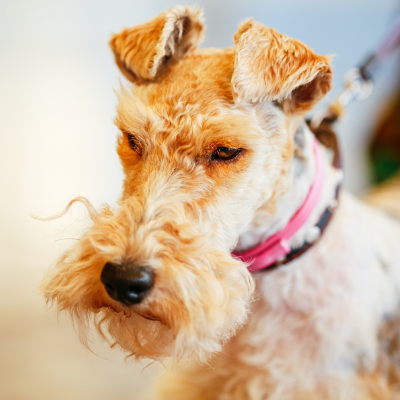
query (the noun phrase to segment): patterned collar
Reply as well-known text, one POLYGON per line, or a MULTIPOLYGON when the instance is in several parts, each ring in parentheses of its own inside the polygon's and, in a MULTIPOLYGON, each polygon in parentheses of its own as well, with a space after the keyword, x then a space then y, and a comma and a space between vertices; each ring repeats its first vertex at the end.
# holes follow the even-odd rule
POLYGON ((285 227, 280 231, 270 237, 264 242, 245 252, 239 253, 233 252, 232 255, 249 264, 248 268, 250 272, 254 273, 272 269, 290 262, 301 256, 303 254, 317 242, 328 225, 335 211, 338 201, 340 189, 340 185, 336 186, 335 197, 328 207, 326 208, 313 228, 312 240, 307 240, 299 247, 292 249, 289 244, 289 241, 299 230, 307 222, 318 203, 321 194, 325 173, 321 152, 321 145, 315 137, 314 139, 314 152, 316 164, 316 171, 314 181, 304 202, 285 227))

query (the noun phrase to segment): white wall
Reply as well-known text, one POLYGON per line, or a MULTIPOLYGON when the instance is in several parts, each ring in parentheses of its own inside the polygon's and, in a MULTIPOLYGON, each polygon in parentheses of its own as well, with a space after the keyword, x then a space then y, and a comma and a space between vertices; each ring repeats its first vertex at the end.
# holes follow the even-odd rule
MULTIPOLYGON (((104 201, 114 203, 121 189, 122 174, 115 148, 117 130, 112 123, 116 101, 113 88, 118 88, 120 77, 107 43, 111 33, 144 21, 176 3, 172 1, 83 0, 0 0, 0 191, 0 399, 118 399, 130 394, 132 399, 140 399, 148 381, 139 374, 137 367, 123 363, 120 355, 108 352, 104 346, 96 347, 99 353, 115 360, 110 362, 89 353, 81 347, 68 322, 61 318, 61 325, 57 325, 54 312, 47 312, 37 288, 44 273, 57 256, 72 242, 62 238, 79 237, 80 228, 84 223, 84 216, 78 205, 67 217, 51 222, 37 222, 30 217, 31 213, 44 216, 60 211, 72 197, 86 195, 96 206, 104 201)), ((336 86, 333 93, 337 93, 341 86, 341 78, 346 70, 359 62, 382 39, 395 13, 398 2, 393 0, 303 0, 238 1, 230 0, 206 0, 196 2, 205 9, 208 28, 204 46, 223 47, 232 46, 232 37, 239 22, 250 16, 289 35, 302 40, 322 54, 338 54, 334 61, 336 86)), ((397 78, 394 59, 383 67, 377 83, 377 90, 367 102, 350 106, 348 118, 338 127, 344 146, 348 188, 359 193, 368 183, 364 150, 368 135, 390 94, 397 78)))

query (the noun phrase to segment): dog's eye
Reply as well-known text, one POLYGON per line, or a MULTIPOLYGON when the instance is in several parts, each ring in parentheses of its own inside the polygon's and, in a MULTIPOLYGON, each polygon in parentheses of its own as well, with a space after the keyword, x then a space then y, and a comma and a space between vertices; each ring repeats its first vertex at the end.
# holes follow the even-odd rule
POLYGON ((217 160, 230 160, 234 158, 240 153, 242 149, 241 148, 237 148, 219 147, 212 155, 212 159, 217 160))
POLYGON ((141 150, 137 143, 137 139, 131 134, 128 133, 127 137, 128 137, 129 146, 136 152, 139 154, 141 154, 141 150))

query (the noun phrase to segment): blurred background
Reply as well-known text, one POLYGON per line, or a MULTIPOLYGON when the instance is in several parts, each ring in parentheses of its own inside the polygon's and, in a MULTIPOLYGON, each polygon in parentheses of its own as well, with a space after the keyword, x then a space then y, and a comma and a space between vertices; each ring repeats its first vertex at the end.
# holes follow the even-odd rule
MULTIPOLYGON (((55 260, 79 235, 88 218, 78 204, 66 217, 50 222, 42 222, 32 219, 31 214, 44 217, 60 212, 73 197, 84 195, 97 206, 104 202, 114 204, 120 194, 123 175, 115 149, 117 130, 113 124, 116 102, 114 91, 124 80, 115 65, 107 43, 111 34, 147 20, 166 9, 180 3, 164 0, 141 1, 135 0, 0 0, 0 202, 0 400, 143 399, 157 369, 153 367, 143 370, 143 366, 124 360, 124 356, 94 337, 91 352, 82 347, 68 319, 47 309, 38 289, 42 277, 55 260)), ((203 47, 225 47, 234 45, 232 38, 240 21, 251 16, 283 33, 304 41, 320 54, 334 54, 335 88, 322 104, 327 105, 341 89, 343 75, 350 68, 360 63, 382 40, 399 12, 399 0, 266 0, 262 1, 204 0, 195 3, 204 8, 207 26, 206 38, 203 47)), ((337 128, 342 143, 346 170, 345 187, 357 195, 368 188, 372 181, 368 160, 368 146, 396 98, 399 85, 399 55, 398 51, 378 72, 374 92, 364 103, 353 103, 337 128)))

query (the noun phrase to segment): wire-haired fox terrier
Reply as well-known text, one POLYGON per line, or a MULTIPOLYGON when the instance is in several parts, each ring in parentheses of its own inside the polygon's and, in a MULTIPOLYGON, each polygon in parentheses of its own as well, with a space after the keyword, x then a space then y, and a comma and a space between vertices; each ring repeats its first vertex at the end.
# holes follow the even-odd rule
POLYGON ((93 223, 80 240, 65 253, 41 284, 47 300, 69 312, 82 329, 94 325, 103 335, 136 359, 173 360, 174 368, 158 385, 158 398, 170 400, 380 400, 400 398, 400 346, 395 315, 400 299, 400 224, 343 192, 337 197, 342 173, 332 165, 332 151, 320 144, 303 121, 304 115, 331 89, 332 73, 329 57, 316 55, 308 46, 250 19, 242 23, 234 36, 234 49, 195 49, 205 33, 201 11, 194 8, 177 6, 143 24, 114 35, 110 43, 118 66, 132 85, 120 91, 116 123, 121 132, 117 148, 125 174, 123 192, 117 207, 91 211, 93 223))

